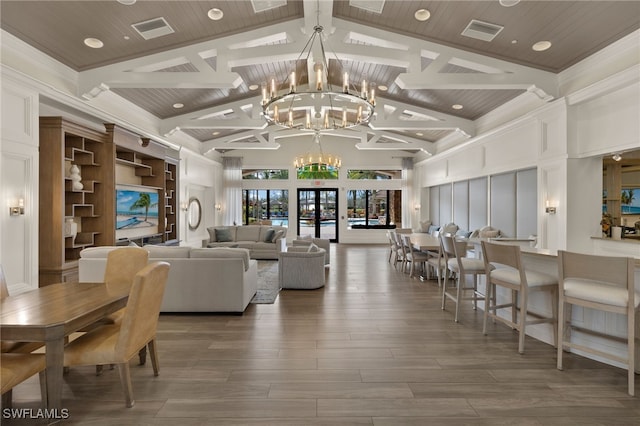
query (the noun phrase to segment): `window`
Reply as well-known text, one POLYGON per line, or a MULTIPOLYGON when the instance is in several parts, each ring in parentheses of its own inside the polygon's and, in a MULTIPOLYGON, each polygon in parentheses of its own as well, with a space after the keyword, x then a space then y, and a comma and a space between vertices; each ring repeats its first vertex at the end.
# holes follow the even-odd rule
POLYGON ((268 179, 271 180, 287 180, 289 177, 289 171, 286 169, 264 169, 260 170, 252 169, 244 169, 243 172, 243 179, 252 180, 257 180, 255 179, 264 180, 268 179))
POLYGON ((297 169, 297 179, 307 179, 311 180, 316 179, 338 179, 338 168, 333 167, 322 164, 312 164, 307 166, 301 167, 297 169))
POLYGON ((397 190, 349 190, 347 193, 347 214, 349 227, 353 229, 362 228, 383 228, 400 222, 401 210, 400 212, 401 191, 397 190))
POLYGON ((357 180, 380 180, 401 179, 401 170, 347 170, 347 178, 357 180))
POLYGON ((265 219, 271 220, 273 225, 288 226, 288 190, 243 190, 243 222, 245 225, 256 224, 265 219))

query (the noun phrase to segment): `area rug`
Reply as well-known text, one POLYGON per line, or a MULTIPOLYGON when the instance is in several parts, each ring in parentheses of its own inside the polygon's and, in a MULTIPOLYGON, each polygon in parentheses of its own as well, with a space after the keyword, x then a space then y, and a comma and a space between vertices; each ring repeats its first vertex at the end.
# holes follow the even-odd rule
POLYGON ((258 260, 258 287, 257 292, 251 302, 255 304, 273 304, 277 298, 279 291, 280 291, 278 279, 278 260, 258 260))

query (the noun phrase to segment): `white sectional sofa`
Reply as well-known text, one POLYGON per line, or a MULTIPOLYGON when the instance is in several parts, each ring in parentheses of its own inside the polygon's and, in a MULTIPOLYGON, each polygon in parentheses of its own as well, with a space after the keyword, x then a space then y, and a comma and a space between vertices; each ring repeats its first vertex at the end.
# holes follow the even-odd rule
POLYGON ((287 228, 282 226, 260 225, 248 225, 246 226, 223 226, 207 228, 210 238, 202 240, 202 247, 234 247, 249 249, 251 259, 278 259, 278 253, 286 247, 286 240, 287 228))
MULTIPOLYGON (((149 261, 166 261, 171 265, 160 312, 226 312, 243 313, 257 291, 257 261, 249 258, 249 251, 241 248, 201 248, 154 246, 144 246, 149 252, 149 261)), ((118 248, 113 246, 102 246, 81 250, 79 262, 79 282, 103 282, 107 253, 118 248)))

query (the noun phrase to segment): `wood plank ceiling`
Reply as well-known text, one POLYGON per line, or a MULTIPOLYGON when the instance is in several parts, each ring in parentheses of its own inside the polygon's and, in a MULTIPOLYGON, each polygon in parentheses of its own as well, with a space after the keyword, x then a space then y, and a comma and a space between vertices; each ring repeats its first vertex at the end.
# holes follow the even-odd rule
POLYGON ((260 87, 273 78, 282 81, 295 66, 302 85, 308 83, 306 58, 297 58, 317 21, 325 27, 326 43, 340 60, 341 64, 328 53, 330 82, 337 85, 344 70, 348 71, 353 82, 368 79, 377 90, 378 103, 375 126, 362 130, 368 140, 374 136, 389 149, 398 148, 391 141, 401 139, 409 149, 424 149, 455 131, 473 135, 474 121, 532 88, 543 98, 552 99, 557 96, 556 74, 640 27, 640 1, 523 1, 512 7, 502 7, 499 1, 371 1, 367 2, 300 0, 262 1, 138 1, 128 6, 116 1, 25 1, 3 0, 0 5, 1 28, 79 72, 81 94, 90 99, 105 88, 161 119, 163 132, 179 130, 203 143, 203 151, 228 145, 229 140, 264 142, 268 132, 278 133, 272 126, 265 129, 260 106, 260 87), (145 41, 131 25, 163 16, 175 32, 145 41), (491 42, 460 35, 472 19, 504 27, 491 42), (103 40, 104 48, 90 49, 82 43, 87 36, 103 40), (542 40, 552 41, 552 48, 543 52, 534 51, 531 45, 542 40), (224 18, 214 21, 206 15, 213 7, 222 10, 224 18), (418 21, 413 14, 420 9, 427 9, 431 16, 427 21, 418 21), (163 72, 166 76, 149 79, 140 76, 163 72), (498 87, 496 75, 507 83, 498 87), (173 107, 176 102, 185 105, 180 110, 173 107), (463 109, 452 109, 453 104, 463 105, 463 109), (381 13, 370 10, 381 6, 381 13))

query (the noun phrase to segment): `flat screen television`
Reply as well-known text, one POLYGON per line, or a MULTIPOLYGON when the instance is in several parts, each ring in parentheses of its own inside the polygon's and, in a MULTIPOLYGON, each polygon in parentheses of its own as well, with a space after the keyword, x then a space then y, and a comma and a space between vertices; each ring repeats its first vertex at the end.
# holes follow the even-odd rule
POLYGON ((153 235, 159 233, 159 196, 158 189, 132 185, 116 185, 116 228, 115 232, 117 240, 141 238, 153 235))

